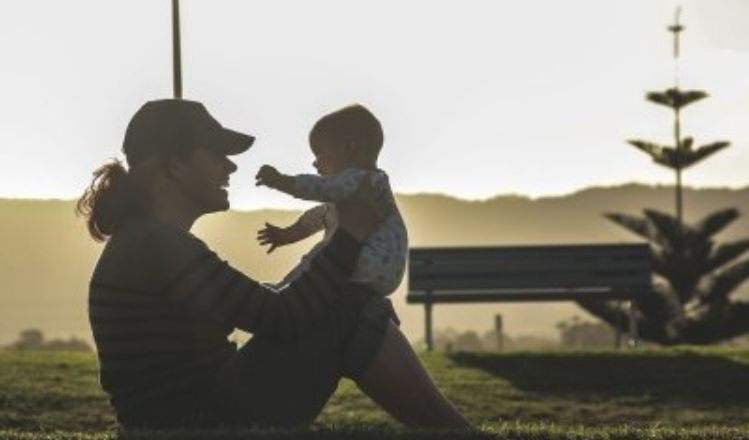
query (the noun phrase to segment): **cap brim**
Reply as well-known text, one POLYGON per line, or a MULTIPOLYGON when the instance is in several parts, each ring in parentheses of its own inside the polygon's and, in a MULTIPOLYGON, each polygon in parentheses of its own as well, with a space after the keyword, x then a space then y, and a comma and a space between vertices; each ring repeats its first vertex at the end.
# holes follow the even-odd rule
POLYGON ((236 155, 247 151, 252 145, 255 139, 253 136, 235 131, 227 128, 223 128, 218 134, 214 144, 216 148, 220 149, 225 155, 236 155))

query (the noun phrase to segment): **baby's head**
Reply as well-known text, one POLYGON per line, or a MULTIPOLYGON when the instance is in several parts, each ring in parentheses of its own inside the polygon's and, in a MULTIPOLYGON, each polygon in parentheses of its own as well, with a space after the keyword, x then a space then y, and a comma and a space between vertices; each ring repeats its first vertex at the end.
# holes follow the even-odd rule
POLYGON ((331 175, 339 173, 346 168, 353 167, 368 169, 376 169, 378 156, 383 143, 383 133, 381 125, 375 116, 361 104, 354 104, 326 115, 316 122, 309 134, 309 142, 315 157, 314 165, 320 175, 331 175))

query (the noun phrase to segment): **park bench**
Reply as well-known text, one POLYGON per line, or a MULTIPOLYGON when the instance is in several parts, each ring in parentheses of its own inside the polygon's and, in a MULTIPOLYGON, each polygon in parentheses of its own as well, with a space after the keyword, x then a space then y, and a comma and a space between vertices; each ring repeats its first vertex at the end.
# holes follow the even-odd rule
POLYGON ((647 244, 615 244, 531 245, 491 247, 442 247, 410 249, 407 303, 423 304, 425 308, 426 345, 429 351, 433 348, 432 329, 432 306, 439 303, 474 303, 544 301, 607 300, 629 301, 629 336, 633 343, 637 340, 636 309, 635 299, 652 291, 652 266, 650 250, 647 244))

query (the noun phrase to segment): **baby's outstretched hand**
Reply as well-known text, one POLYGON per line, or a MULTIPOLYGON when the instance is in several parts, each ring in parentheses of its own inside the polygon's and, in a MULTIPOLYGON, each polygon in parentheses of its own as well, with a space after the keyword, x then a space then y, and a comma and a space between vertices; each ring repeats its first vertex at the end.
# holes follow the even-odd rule
POLYGON ((274 167, 269 165, 263 165, 261 167, 256 175, 256 186, 267 186, 273 188, 278 186, 283 175, 274 167))
POLYGON ((269 254, 274 251, 277 247, 289 244, 290 242, 286 229, 278 227, 268 223, 265 223, 265 228, 258 231, 257 236, 258 241, 261 246, 270 245, 270 246, 267 252, 269 254))

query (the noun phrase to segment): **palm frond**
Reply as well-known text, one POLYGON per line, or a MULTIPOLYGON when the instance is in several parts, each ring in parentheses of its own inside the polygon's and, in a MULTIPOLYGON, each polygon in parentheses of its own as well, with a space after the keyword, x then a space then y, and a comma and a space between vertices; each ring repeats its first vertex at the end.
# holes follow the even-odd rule
POLYGON ((749 260, 743 260, 720 272, 711 279, 709 287, 706 291, 707 300, 712 301, 724 299, 728 297, 728 295, 749 278, 749 260))
POLYGON ((713 143, 701 146, 695 150, 690 150, 682 151, 683 155, 680 159, 681 168, 687 168, 701 161, 719 151, 729 146, 731 142, 723 141, 719 141, 713 143))
POLYGON ((668 249, 675 251, 684 247, 685 243, 685 236, 684 231, 686 226, 679 222, 677 218, 672 215, 652 209, 645 209, 644 213, 656 231, 658 239, 662 246, 668 249))
POLYGON ((604 213, 604 218, 605 217, 637 235, 651 241, 655 241, 656 239, 655 232, 647 220, 636 216, 622 213, 604 213))
POLYGON ((704 217, 701 221, 694 225, 693 229, 700 238, 707 240, 711 237, 719 232, 739 217, 739 211, 735 208, 729 208, 711 213, 704 217))
POLYGON ((655 143, 650 142, 641 140, 627 140, 627 142, 642 151, 649 155, 654 159, 661 156, 664 147, 655 143))
POLYGON ((670 88, 662 92, 648 92, 646 95, 646 99, 654 103, 668 107, 675 110, 683 108, 691 104, 708 96, 707 92, 696 90, 692 90, 682 91, 677 88, 670 88))
POLYGON ((743 239, 719 245, 712 253, 706 263, 707 269, 712 272, 727 263, 739 257, 749 250, 749 239, 743 239))
POLYGON ((628 143, 633 146, 649 155, 655 163, 671 169, 676 169, 678 165, 676 151, 673 147, 667 147, 647 141, 639 140, 627 140, 628 143))
POLYGON ((672 270, 671 267, 671 258, 670 254, 663 249, 658 246, 651 246, 652 269, 655 274, 660 276, 667 280, 668 280, 672 270))
POLYGON ((682 157, 683 155, 682 151, 675 148, 669 147, 664 147, 661 152, 660 157, 654 158, 654 162, 658 164, 674 170, 681 168, 681 164, 683 161, 682 157))

